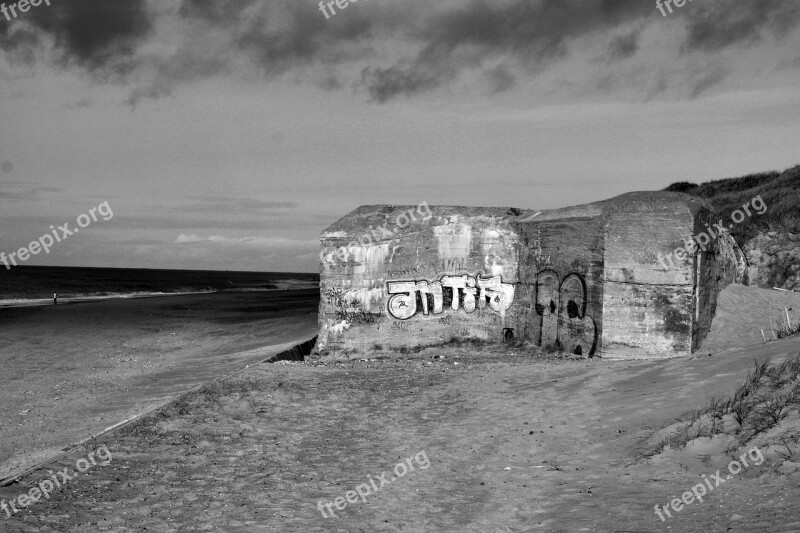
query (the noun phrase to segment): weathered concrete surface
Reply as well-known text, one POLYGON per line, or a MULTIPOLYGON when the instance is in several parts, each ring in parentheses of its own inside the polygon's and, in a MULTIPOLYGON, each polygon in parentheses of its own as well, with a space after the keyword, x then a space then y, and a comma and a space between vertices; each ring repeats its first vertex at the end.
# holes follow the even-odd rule
POLYGON ((596 204, 561 210, 525 213, 517 221, 524 239, 520 268, 522 285, 517 303, 517 330, 523 337, 543 346, 559 345, 571 354, 594 355, 600 346, 603 324, 598 318, 602 316, 603 300, 603 270, 604 244, 602 212, 596 204))
POLYGON ((605 240, 606 247, 604 272, 605 292, 603 315, 605 351, 618 355, 641 353, 653 356, 663 355, 686 355, 691 353, 694 301, 694 261, 682 261, 675 255, 674 266, 665 269, 657 254, 685 248, 684 240, 695 233, 695 227, 700 216, 708 213, 699 200, 666 193, 633 193, 607 201, 605 240))
POLYGON ((437 207, 433 215, 412 206, 363 206, 329 228, 322 235, 322 264, 319 348, 366 351, 376 345, 414 346, 420 343, 444 342, 454 337, 473 337, 488 340, 502 338, 505 312, 512 301, 518 270, 519 237, 513 225, 515 216, 508 209, 492 208, 437 207), (403 216, 410 212, 416 216, 407 225, 403 216))
POLYGON ((743 279, 743 256, 733 240, 724 235, 705 244, 703 249, 685 244, 711 224, 709 207, 701 200, 679 193, 645 192, 628 194, 593 204, 542 211, 497 208, 405 206, 362 206, 322 232, 319 350, 367 353, 378 346, 413 347, 444 342, 456 337, 500 341, 512 338, 525 338, 541 346, 554 346, 572 354, 618 358, 667 357, 687 355, 700 346, 710 327, 720 287, 743 279))

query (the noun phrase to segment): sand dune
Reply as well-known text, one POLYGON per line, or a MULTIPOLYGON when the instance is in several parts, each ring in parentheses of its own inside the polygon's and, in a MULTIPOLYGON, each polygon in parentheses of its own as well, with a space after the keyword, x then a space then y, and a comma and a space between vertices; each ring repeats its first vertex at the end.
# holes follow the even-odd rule
POLYGON ((786 309, 792 324, 800 323, 800 293, 764 289, 733 284, 726 287, 720 294, 715 317, 708 336, 701 346, 700 353, 715 352, 763 344, 762 329, 768 341, 774 339, 773 328, 786 324, 786 309))

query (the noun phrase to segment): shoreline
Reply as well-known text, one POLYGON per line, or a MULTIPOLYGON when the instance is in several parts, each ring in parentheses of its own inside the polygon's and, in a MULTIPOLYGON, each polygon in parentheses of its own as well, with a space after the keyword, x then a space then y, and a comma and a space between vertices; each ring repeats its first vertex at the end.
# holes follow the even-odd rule
MULTIPOLYGON (((182 296, 196 294, 211 294, 221 291, 191 291, 187 292, 165 293, 148 293, 122 294, 98 296, 58 297, 59 304, 87 303, 123 299, 128 299, 151 298, 177 296, 182 296)), ((21 299, 0 299, 0 309, 6 308, 29 307, 42 307, 53 306, 53 298, 39 298, 21 299)))
POLYGON ((60 305, 24 306, 0 310, 0 333, 6 342, 0 356, 4 372, 0 373, 0 398, 5 408, 0 414, 0 472, 13 472, 47 458, 69 445, 161 404, 168 399, 244 367, 273 356, 301 341, 317 334, 316 307, 320 293, 314 290, 296 291, 274 290, 266 292, 192 293, 165 298, 147 297, 94 300, 94 304, 65 307, 60 305))
POLYGON ((313 289, 317 287, 289 287, 272 289, 254 288, 240 288, 220 290, 203 290, 162 293, 158 292, 146 293, 117 294, 98 296, 87 295, 83 296, 58 296, 58 304, 53 304, 53 298, 27 298, 0 299, 0 309, 30 307, 47 307, 57 305, 102 302, 116 300, 129 300, 147 298, 155 298, 213 294, 238 293, 272 292, 313 289))

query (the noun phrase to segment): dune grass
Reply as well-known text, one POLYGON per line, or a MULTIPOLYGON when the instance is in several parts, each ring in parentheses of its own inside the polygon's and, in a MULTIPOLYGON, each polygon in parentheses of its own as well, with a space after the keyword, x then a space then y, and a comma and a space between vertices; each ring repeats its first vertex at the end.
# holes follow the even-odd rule
POLYGON ((776 331, 776 335, 777 339, 781 339, 786 337, 800 333, 800 322, 793 325, 782 325, 778 327, 776 331))
POLYGON ((778 317, 778 319, 774 321, 774 317, 770 317, 770 327, 767 331, 770 333, 772 338, 768 338, 763 327, 761 330, 762 336, 765 343, 775 340, 781 339, 800 333, 800 322, 793 324, 790 321, 788 308, 785 308, 785 321, 783 316, 778 317))
POLYGON ((663 190, 674 192, 682 192, 705 199, 712 207, 715 217, 730 220, 730 214, 757 196, 761 196, 768 208, 766 213, 748 218, 743 222, 732 227, 731 233, 740 245, 760 232, 784 229, 800 233, 800 164, 781 172, 774 171, 754 174, 736 178, 722 179, 699 184, 684 181, 674 183, 663 190))
MULTIPOLYGON (((678 428, 674 427, 642 456, 649 457, 659 454, 668 447, 675 448, 682 447, 694 439, 719 435, 730 435, 736 438, 729 448, 744 446, 753 439, 771 430, 792 414, 800 416, 800 353, 774 365, 768 361, 756 361, 754 369, 730 397, 713 398, 703 407, 693 410, 685 417, 677 420, 678 428)), ((800 439, 800 435, 791 435, 790 439, 795 446, 800 439)), ((792 449, 785 441, 786 449, 792 449)))

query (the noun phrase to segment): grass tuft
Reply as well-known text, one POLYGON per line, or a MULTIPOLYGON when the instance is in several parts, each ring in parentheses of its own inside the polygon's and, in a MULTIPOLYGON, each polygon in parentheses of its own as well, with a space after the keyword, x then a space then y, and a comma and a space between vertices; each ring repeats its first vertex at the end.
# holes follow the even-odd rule
POLYGON ((667 435, 660 435, 657 443, 641 455, 645 457, 651 457, 663 452, 667 447, 680 447, 697 438, 726 434, 734 435, 739 445, 744 446, 751 440, 777 426, 794 411, 800 416, 800 353, 796 356, 788 358, 778 364, 772 364, 767 360, 754 362, 755 367, 730 397, 712 397, 705 406, 691 410, 686 417, 674 420, 678 427, 667 435), (739 428, 733 428, 731 423, 727 423, 725 419, 735 421, 739 428))

